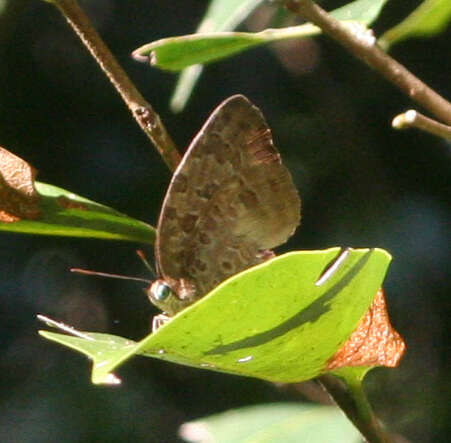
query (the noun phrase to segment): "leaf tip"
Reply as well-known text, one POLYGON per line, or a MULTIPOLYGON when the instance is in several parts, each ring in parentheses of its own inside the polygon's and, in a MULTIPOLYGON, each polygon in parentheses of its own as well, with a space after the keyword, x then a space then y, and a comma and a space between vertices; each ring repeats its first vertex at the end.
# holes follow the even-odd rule
POLYGON ((147 54, 145 55, 142 54, 142 48, 138 48, 131 53, 132 58, 137 61, 139 62, 148 63, 149 61, 149 57, 147 54))
POLYGON ((109 386, 120 385, 123 381, 113 373, 104 373, 103 371, 100 373, 96 371, 95 366, 92 373, 92 375, 91 380, 93 384, 98 385, 102 384, 103 385, 111 385, 109 386))

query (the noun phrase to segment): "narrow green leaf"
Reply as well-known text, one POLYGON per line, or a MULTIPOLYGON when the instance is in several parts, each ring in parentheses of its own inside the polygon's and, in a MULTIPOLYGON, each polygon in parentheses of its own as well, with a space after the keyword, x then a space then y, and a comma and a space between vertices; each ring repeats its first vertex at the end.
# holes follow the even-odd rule
POLYGON ((339 408, 332 406, 325 406, 310 404, 288 403, 275 403, 269 404, 245 407, 231 410, 199 419, 195 421, 184 424, 179 431, 180 436, 185 440, 191 442, 198 442, 197 436, 209 436, 208 441, 213 441, 218 443, 235 442, 273 442, 296 443, 300 442, 319 443, 329 442, 340 443, 357 443, 361 441, 360 433, 346 417, 339 408))
POLYGON ((445 30, 451 18, 451 0, 426 0, 400 23, 383 34, 378 43, 383 47, 387 49, 392 45, 409 38, 417 36, 432 36, 445 30))
MULTIPOLYGON (((287 39, 295 39, 311 37, 320 33, 320 29, 308 23, 303 25, 278 29, 269 29, 256 33, 232 32, 206 32, 177 37, 166 38, 145 45, 135 50, 133 54, 138 58, 149 56, 151 64, 165 70, 174 71, 179 71, 189 66, 208 63, 219 60, 260 45, 287 39)), ((330 13, 339 18, 346 18, 350 26, 355 25, 355 20, 360 24, 367 25, 374 21, 386 0, 374 1, 370 3, 369 0, 358 0, 330 13)))
MULTIPOLYGON (((212 0, 205 14, 195 33, 209 32, 232 31, 264 0, 230 0, 226 1, 220 0, 212 0)), ((192 66, 183 70, 180 75, 170 103, 171 109, 175 112, 180 112, 184 107, 191 94, 194 87, 202 73, 203 67, 199 65, 197 66, 192 66)))
POLYGON ((82 197, 60 188, 45 183, 35 182, 36 188, 41 197, 40 205, 41 215, 38 220, 22 220, 10 223, 0 222, 0 230, 11 232, 33 234, 63 236, 97 238, 138 242, 153 244, 155 236, 155 230, 150 225, 127 216, 113 209, 82 197))
POLYGON ((106 335, 102 334, 101 341, 97 342, 97 334, 90 334, 97 344, 96 351, 92 351, 94 343, 81 338, 46 332, 40 332, 46 337, 84 353, 94 360, 92 380, 97 383, 105 380, 116 367, 134 354, 139 354, 192 366, 280 382, 295 382, 310 379, 324 372, 328 361, 349 337, 370 305, 382 282, 391 258, 387 251, 363 249, 350 250, 348 255, 327 281, 320 285, 315 284, 323 273, 339 256, 341 248, 334 248, 322 251, 300 251, 282 255, 234 276, 224 282, 195 304, 182 311, 155 333, 148 336, 138 343, 127 342, 121 347, 114 340, 115 356, 105 358, 104 348, 106 335))
POLYGON ((378 17, 381 11, 387 2, 389 0, 357 0, 334 10, 330 13, 338 20, 347 21, 357 21, 367 26, 371 25, 378 17))
POLYGON ((204 64, 219 60, 260 45, 285 39, 307 37, 320 33, 317 27, 308 24, 300 26, 280 29, 268 29, 259 33, 231 32, 203 33, 167 38, 146 45, 136 50, 139 55, 149 55, 151 64, 159 68, 171 71, 178 71, 192 65, 204 64))
POLYGON ((208 8, 197 30, 199 32, 210 32, 233 29, 249 16, 248 15, 264 0, 229 0, 226 2, 223 0, 212 0, 209 4, 208 8))

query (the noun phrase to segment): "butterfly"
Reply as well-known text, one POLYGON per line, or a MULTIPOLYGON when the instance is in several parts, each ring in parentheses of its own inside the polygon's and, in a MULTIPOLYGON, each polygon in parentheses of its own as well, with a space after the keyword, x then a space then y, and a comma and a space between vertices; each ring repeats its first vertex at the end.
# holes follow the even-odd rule
POLYGON ((260 110, 242 95, 235 95, 222 102, 212 113, 202 128, 192 141, 173 175, 164 200, 158 221, 155 248, 155 261, 159 278, 152 283, 146 291, 150 301, 170 317, 202 297, 230 276, 262 262, 273 255, 271 249, 285 242, 299 225, 301 205, 299 195, 288 170, 281 162, 280 154, 273 143, 271 132, 260 110))

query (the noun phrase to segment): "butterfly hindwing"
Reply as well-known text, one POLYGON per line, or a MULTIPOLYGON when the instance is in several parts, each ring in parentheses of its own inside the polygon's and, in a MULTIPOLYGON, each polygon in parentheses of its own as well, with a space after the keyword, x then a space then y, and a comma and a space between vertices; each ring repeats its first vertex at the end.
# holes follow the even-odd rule
POLYGON ((288 170, 282 165, 279 154, 272 141, 271 133, 260 111, 243 96, 237 95, 226 100, 216 108, 190 145, 173 176, 164 201, 159 220, 156 247, 156 258, 160 273, 164 278, 177 279, 184 278, 194 284, 199 298, 224 279, 261 261, 260 252, 285 242, 299 224, 300 214, 300 200, 288 170))

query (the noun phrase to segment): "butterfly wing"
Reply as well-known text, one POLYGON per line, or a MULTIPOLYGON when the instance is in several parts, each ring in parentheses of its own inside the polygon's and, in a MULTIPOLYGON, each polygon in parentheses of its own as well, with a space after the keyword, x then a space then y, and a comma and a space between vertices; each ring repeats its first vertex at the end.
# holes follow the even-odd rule
POLYGON ((168 189, 159 218, 156 246, 156 261, 163 278, 178 280, 185 279, 194 285, 198 297, 202 296, 226 278, 264 260, 260 252, 285 242, 299 224, 300 218, 300 199, 287 169, 282 165, 279 153, 273 144, 271 132, 260 111, 243 96, 237 95, 226 100, 217 107, 192 142, 175 172, 168 189))

